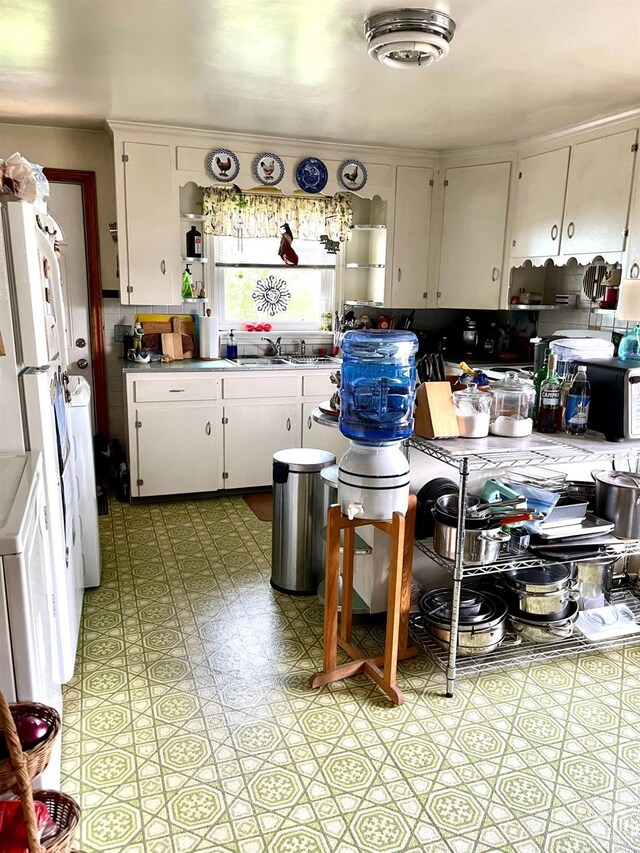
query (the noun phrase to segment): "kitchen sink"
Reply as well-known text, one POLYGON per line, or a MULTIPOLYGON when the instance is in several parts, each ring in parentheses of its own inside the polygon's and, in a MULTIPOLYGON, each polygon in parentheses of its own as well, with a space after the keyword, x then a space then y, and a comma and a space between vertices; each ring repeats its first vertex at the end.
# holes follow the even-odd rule
POLYGON ((319 356, 317 357, 311 356, 309 357, 289 357, 289 362, 296 364, 303 364, 336 365, 340 364, 340 360, 327 356, 319 356))
POLYGON ((281 357, 246 356, 242 356, 235 359, 227 359, 236 364, 245 366, 249 365, 253 367, 264 367, 276 365, 286 365, 291 363, 291 360, 281 357))

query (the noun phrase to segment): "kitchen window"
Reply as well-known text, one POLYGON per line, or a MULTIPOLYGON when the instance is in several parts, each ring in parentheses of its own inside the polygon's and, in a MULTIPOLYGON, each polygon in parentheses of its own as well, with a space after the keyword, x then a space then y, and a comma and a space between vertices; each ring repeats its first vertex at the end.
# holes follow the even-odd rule
POLYGON ((321 314, 332 311, 334 300, 336 255, 327 254, 319 240, 297 239, 292 243, 299 259, 299 266, 287 266, 277 254, 281 239, 273 237, 257 237, 215 236, 214 241, 214 289, 217 313, 224 326, 234 325, 241 329, 249 322, 270 323, 274 330, 318 330, 322 323, 321 314))

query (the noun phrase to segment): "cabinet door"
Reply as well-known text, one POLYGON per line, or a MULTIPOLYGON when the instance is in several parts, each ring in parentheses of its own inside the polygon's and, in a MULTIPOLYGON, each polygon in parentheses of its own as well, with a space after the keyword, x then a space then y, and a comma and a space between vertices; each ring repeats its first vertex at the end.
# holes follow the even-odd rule
POLYGON ((560 249, 560 238, 567 181, 570 147, 522 159, 519 168, 518 195, 513 235, 512 257, 558 256, 560 249))
POLYGON ((635 155, 636 129, 572 146, 561 248, 562 254, 595 254, 603 252, 620 252, 624 250, 635 155))
POLYGON ((273 454, 279 450, 300 446, 300 403, 272 403, 266 401, 262 404, 226 406, 224 410, 224 470, 227 476, 224 481, 225 488, 231 489, 271 485, 273 454))
POLYGON ((337 427, 337 422, 333 427, 319 424, 313 420, 312 413, 319 403, 309 402, 302 405, 302 447, 321 449, 334 454, 338 463, 349 446, 349 440, 343 436, 337 427))
POLYGON ((438 296, 438 307, 478 309, 498 309, 500 305, 500 290, 511 163, 500 163, 447 169, 445 175, 444 210, 438 296))
POLYGON ((431 169, 415 167, 398 166, 396 172, 395 216, 393 250, 393 263, 391 281, 391 307, 424 308, 426 304, 428 253, 429 245, 432 189, 431 183, 433 174, 431 169))
POLYGON ((221 428, 220 417, 214 406, 194 406, 172 403, 165 406, 156 404, 136 410, 136 419, 139 425, 136 430, 139 484, 132 483, 132 495, 142 497, 158 495, 183 494, 218 490, 219 454, 221 446, 221 428))
POLYGON ((120 252, 126 254, 126 258, 121 260, 122 288, 127 286, 133 290, 122 294, 122 301, 132 304, 176 304, 179 289, 173 280, 174 267, 172 255, 172 243, 177 213, 174 218, 172 202, 170 146, 127 142, 124 145, 124 182, 126 213, 126 238, 120 246, 120 252))

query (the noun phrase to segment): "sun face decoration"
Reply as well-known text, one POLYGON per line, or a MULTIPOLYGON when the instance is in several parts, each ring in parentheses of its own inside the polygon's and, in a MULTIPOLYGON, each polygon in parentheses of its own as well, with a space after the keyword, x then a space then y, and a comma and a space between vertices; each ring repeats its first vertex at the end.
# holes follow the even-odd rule
POLYGON ((288 301, 292 298, 285 279, 278 279, 275 275, 271 274, 265 278, 258 280, 252 296, 258 311, 265 312, 272 316, 278 313, 286 312, 288 301))

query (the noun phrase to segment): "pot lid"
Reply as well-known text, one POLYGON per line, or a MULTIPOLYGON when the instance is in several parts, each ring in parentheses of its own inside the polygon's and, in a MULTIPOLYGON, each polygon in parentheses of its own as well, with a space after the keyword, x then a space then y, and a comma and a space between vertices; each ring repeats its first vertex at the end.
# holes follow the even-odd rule
POLYGON ((594 472, 594 478, 599 482, 620 487, 640 489, 640 474, 631 473, 622 471, 602 471, 600 472, 594 472))
POLYGON ((524 614, 520 611, 516 614, 510 612, 509 617, 512 623, 517 624, 527 625, 539 628, 549 627, 562 628, 574 623, 577 619, 579 614, 579 602, 570 600, 567 604, 567 614, 561 618, 551 619, 543 619, 532 614, 524 614))
MULTIPOLYGON (((459 614, 459 627, 461 631, 471 628, 490 628, 504 619, 506 614, 506 606, 499 598, 474 590, 462 590, 459 614)), ((420 608, 427 621, 439 626, 448 628, 451 620, 453 589, 441 588, 425 593, 420 600, 420 608)))
POLYGON ((568 580, 571 575, 570 569, 565 565, 561 563, 557 563, 542 567, 530 567, 504 573, 507 579, 519 587, 525 584, 539 586, 552 585, 556 586, 564 581, 568 580))

